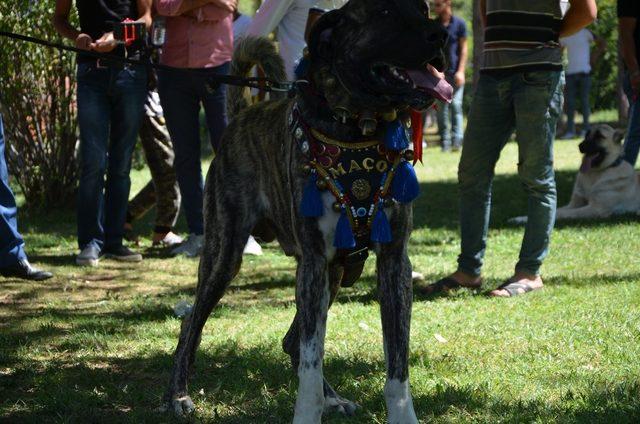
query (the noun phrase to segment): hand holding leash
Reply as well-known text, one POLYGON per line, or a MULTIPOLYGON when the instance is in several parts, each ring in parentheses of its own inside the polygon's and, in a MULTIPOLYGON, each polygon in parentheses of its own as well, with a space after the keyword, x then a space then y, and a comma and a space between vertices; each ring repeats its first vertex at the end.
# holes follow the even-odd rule
POLYGON ((92 38, 87 34, 83 33, 81 33, 76 37, 75 42, 75 46, 80 49, 85 50, 91 50, 91 45, 93 42, 92 38))
POLYGON ((113 32, 106 33, 94 42, 90 44, 90 48, 95 51, 102 53, 106 53, 111 51, 117 46, 117 42, 114 36, 113 32))

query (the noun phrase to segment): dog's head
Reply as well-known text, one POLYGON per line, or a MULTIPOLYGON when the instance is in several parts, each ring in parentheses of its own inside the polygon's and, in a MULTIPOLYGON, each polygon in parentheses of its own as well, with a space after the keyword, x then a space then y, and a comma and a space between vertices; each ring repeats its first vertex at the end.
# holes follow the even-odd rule
POLYGON ((583 156, 582 164, 580 168, 581 172, 587 172, 592 169, 604 169, 613 163, 622 154, 622 147, 621 142, 624 136, 623 132, 619 130, 615 130, 608 125, 603 124, 595 126, 587 132, 584 139, 579 145, 579 149, 583 156))
POLYGON ((440 24, 429 18, 429 9, 425 0, 350 0, 345 6, 322 16, 312 30, 309 42, 310 64, 309 74, 315 85, 325 96, 331 109, 345 108, 350 114, 359 113, 365 110, 375 113, 384 113, 405 108, 426 109, 437 99, 450 100, 452 89, 436 71, 445 68, 443 48, 447 40, 447 32, 440 24))

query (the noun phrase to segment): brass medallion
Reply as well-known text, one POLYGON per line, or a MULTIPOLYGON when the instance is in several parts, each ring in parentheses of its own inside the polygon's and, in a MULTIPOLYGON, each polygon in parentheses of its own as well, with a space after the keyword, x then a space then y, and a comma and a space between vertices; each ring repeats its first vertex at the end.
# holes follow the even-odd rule
POLYGON ((357 179, 352 183, 351 191, 355 197, 359 200, 363 200, 367 199, 371 192, 371 188, 370 184, 367 180, 363 179, 357 179))

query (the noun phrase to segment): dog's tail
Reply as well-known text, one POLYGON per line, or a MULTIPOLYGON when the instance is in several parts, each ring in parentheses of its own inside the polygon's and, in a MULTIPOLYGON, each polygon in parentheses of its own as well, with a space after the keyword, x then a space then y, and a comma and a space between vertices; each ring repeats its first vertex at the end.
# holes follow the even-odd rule
MULTIPOLYGON (((273 43, 266 38, 262 37, 245 36, 236 44, 230 68, 230 74, 235 76, 246 77, 250 76, 251 71, 254 66, 257 66, 260 72, 267 78, 278 81, 286 81, 287 79, 283 61, 281 57, 277 52, 273 43)), ((247 107, 251 104, 250 90, 246 87, 228 86, 227 93, 227 111, 230 121, 243 109, 247 107)), ((282 98, 287 94, 280 92, 270 92, 270 99, 282 98)))

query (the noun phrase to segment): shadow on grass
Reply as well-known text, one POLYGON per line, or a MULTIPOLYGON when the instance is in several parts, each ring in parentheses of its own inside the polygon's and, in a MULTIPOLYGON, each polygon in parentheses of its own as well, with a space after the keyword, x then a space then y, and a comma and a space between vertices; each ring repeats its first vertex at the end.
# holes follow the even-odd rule
MULTIPOLYGON (((82 364, 61 360, 43 364, 24 364, 3 380, 0 390, 0 417, 11 422, 35 422, 52 419, 63 422, 182 422, 157 410, 167 383, 172 362, 171 354, 157 353, 126 359, 95 355, 82 364)), ((221 347, 203 346, 197 354, 189 386, 190 393, 196 404, 195 421, 223 423, 280 423, 291 422, 296 392, 297 382, 286 355, 270 344, 248 348, 229 343, 221 347)), ((543 399, 525 401, 508 394, 501 396, 489 387, 441 383, 427 393, 414 393, 415 408, 420 418, 442 422, 532 422, 617 423, 636 422, 640 417, 640 399, 637 395, 640 385, 632 381, 613 384, 601 383, 579 392, 566 391, 561 400, 550 401, 543 399)), ((383 364, 374 364, 357 359, 328 357, 325 361, 325 374, 340 394, 359 403, 363 407, 355 417, 346 419, 335 415, 326 416, 325 422, 368 423, 379 420, 385 413, 382 390, 383 364)))

